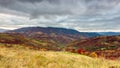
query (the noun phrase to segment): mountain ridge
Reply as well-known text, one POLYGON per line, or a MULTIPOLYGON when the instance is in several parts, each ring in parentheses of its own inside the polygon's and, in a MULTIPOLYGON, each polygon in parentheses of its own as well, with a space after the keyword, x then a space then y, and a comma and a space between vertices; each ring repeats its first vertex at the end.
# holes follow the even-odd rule
POLYGON ((79 32, 77 30, 71 29, 62 28, 50 27, 25 27, 23 28, 17 29, 10 31, 7 32, 10 33, 19 33, 27 37, 32 38, 38 40, 40 40, 46 42, 53 42, 59 45, 65 45, 71 42, 79 39, 83 39, 96 36, 101 36, 99 34, 95 33, 89 33, 85 32, 87 33, 79 32))
POLYGON ((101 35, 95 32, 80 32, 76 30, 72 29, 63 28, 53 27, 23 27, 25 28, 21 28, 9 31, 7 32, 15 32, 22 33, 27 32, 31 30, 33 32, 40 32, 47 33, 48 34, 53 32, 57 34, 79 34, 84 35, 90 37, 99 36, 101 35))
POLYGON ((8 30, 5 29, 0 29, 0 32, 4 32, 8 30))

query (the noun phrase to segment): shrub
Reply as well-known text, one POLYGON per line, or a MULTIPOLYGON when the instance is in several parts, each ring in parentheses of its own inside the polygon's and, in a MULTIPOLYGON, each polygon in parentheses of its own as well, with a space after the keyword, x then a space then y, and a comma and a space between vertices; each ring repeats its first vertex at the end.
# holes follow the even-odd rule
POLYGON ((97 58, 98 56, 96 52, 93 52, 88 55, 91 57, 97 58))
POLYGON ((69 47, 65 50, 73 53, 77 52, 75 50, 75 48, 71 47, 69 47))
POLYGON ((41 48, 40 51, 47 51, 47 49, 43 48, 41 48))
POLYGON ((82 54, 84 54, 88 52, 83 49, 79 49, 78 48, 77 53, 82 54))

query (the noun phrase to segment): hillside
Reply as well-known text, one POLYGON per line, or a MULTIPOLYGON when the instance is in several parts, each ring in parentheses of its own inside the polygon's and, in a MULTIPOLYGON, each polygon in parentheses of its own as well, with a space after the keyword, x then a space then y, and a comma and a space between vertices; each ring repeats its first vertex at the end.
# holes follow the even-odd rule
POLYGON ((15 45, 21 46, 21 45, 25 47, 27 47, 31 49, 36 49, 41 50, 39 49, 53 50, 58 50, 57 45, 55 43, 47 42, 38 41, 34 39, 28 38, 18 33, 0 33, 0 44, 5 45, 7 47, 12 47, 13 43, 15 45))
POLYGON ((120 36, 99 36, 101 37, 96 37, 82 40, 78 40, 69 44, 68 45, 66 48, 67 49, 69 49, 69 47, 76 49, 81 49, 91 52, 97 52, 99 56, 100 55, 101 55, 107 58, 114 58, 112 57, 119 58, 120 56, 120 36))
POLYGON ((113 60, 115 61, 102 59, 93 58, 82 55, 76 54, 65 52, 60 52, 44 51, 36 51, 27 49, 23 50, 25 49, 21 49, 7 48, 3 47, 1 48, 0 46, 0 68, 54 68, 52 67, 57 68, 119 68, 120 66, 120 61, 118 60, 113 60))
POLYGON ((60 28, 48 27, 24 27, 26 28, 22 28, 11 31, 7 31, 10 33, 11 32, 19 33, 23 34, 23 35, 28 37, 31 38, 32 38, 43 41, 48 41, 49 40, 51 42, 55 42, 57 44, 64 45, 70 42, 80 39, 89 38, 87 37, 101 36, 99 34, 95 33, 89 33, 85 32, 87 33, 81 32, 79 32, 75 30, 71 29, 60 28))

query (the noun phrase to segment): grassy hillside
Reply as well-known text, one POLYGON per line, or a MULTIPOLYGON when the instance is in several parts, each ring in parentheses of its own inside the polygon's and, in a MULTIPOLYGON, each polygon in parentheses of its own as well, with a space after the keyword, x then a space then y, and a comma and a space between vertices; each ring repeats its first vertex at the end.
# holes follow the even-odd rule
POLYGON ((78 48, 82 48, 86 50, 92 51, 93 49, 93 51, 98 50, 102 50, 103 48, 107 50, 109 50, 114 49, 112 50, 116 49, 115 50, 120 47, 120 36, 101 36, 97 37, 91 38, 80 40, 75 41, 67 45, 70 46, 77 47, 78 48))
POLYGON ((58 50, 58 49, 57 45, 51 42, 46 42, 48 41, 44 42, 39 40, 32 39, 24 36, 18 33, 0 33, 0 44, 4 45, 8 47, 12 47, 12 45, 17 45, 21 46, 21 45, 25 47, 29 47, 30 49, 34 49, 41 50, 39 49, 53 50, 58 50))
POLYGON ((15 49, 17 48, 12 48, 0 47, 0 68, 120 68, 120 61, 118 60, 115 61, 102 59, 97 59, 78 54, 71 53, 65 52, 59 52, 45 51, 47 52, 43 51, 38 51, 26 49, 21 48, 15 49))
POLYGON ((114 59, 112 58, 116 59, 114 58, 119 58, 120 56, 120 36, 102 36, 98 37, 90 38, 82 40, 78 40, 67 45, 69 46, 66 47, 66 51, 67 50, 73 49, 77 51, 80 49, 90 52, 95 52, 100 56, 107 58, 114 59))

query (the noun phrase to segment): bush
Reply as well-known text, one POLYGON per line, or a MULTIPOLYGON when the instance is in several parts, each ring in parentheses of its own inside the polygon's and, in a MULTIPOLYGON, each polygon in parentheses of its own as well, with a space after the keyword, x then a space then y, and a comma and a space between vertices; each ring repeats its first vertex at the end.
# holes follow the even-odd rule
POLYGON ((66 51, 74 53, 76 52, 75 48, 71 47, 68 47, 66 50, 66 51))
POLYGON ((91 57, 97 58, 98 56, 96 52, 93 52, 88 55, 91 57))
POLYGON ((86 55, 88 52, 83 49, 79 49, 78 48, 77 53, 86 55))

